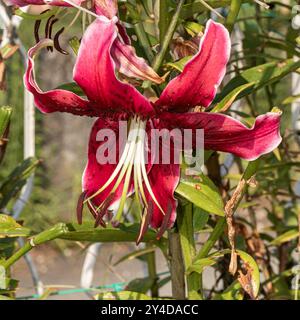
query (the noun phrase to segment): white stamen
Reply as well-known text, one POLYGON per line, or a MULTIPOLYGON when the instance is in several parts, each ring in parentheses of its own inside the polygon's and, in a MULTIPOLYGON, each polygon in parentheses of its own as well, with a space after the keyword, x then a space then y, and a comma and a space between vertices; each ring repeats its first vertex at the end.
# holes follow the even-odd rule
POLYGON ((130 128, 127 142, 126 143, 121 157, 119 161, 117 166, 113 172, 110 177, 102 187, 96 192, 84 201, 85 202, 95 197, 105 190, 112 182, 116 177, 122 168, 124 166, 127 159, 130 154, 129 150, 132 143, 133 138, 134 138, 133 134, 136 132, 136 128, 137 124, 136 119, 133 119, 130 128))
MULTIPOLYGON (((145 167, 144 151, 144 147, 145 131, 142 134, 143 137, 141 137, 142 145, 142 147, 140 151, 141 161, 141 166, 142 174, 145 184, 146 187, 150 195, 154 202, 164 215, 165 215, 165 213, 158 202, 152 190, 150 183, 148 179, 147 173, 145 167)), ((139 152, 138 150, 137 152, 139 152)))

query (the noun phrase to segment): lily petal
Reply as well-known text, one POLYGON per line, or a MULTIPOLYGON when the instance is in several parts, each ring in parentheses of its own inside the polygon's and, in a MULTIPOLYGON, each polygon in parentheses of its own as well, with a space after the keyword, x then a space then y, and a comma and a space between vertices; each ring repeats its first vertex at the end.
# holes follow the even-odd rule
POLYGON ((280 135, 280 113, 270 112, 264 115, 258 116, 253 126, 249 128, 235 119, 226 115, 214 113, 196 112, 192 113, 179 114, 169 113, 164 113, 160 117, 166 127, 171 128, 177 128, 204 129, 204 148, 207 149, 232 153, 242 158, 249 160, 254 160, 262 155, 270 152, 276 148, 280 143, 282 139, 280 135))
MULTIPOLYGON (((117 144, 119 136, 119 125, 118 121, 98 118, 95 122, 91 131, 88 150, 88 161, 85 169, 83 174, 82 183, 83 192, 85 192, 87 198, 95 193, 107 182, 114 171, 117 165, 116 163, 110 164, 111 163, 103 164, 99 163, 97 159, 97 151, 100 146, 103 145, 104 141, 97 141, 97 135, 100 129, 109 129, 113 131, 115 135, 117 144)), ((97 207, 107 199, 115 184, 118 177, 117 176, 113 182, 102 192, 96 196, 92 199, 92 203, 97 207)), ((119 186, 114 193, 110 200, 111 204, 119 200, 121 196, 124 183, 122 181, 119 186)), ((118 145, 111 145, 111 150, 116 150, 116 160, 119 156, 118 149, 118 145)))
POLYGON ((37 44, 29 50, 28 55, 28 64, 26 72, 24 76, 24 82, 27 89, 32 93, 34 97, 34 101, 36 105, 42 112, 46 113, 50 113, 58 111, 61 112, 66 112, 78 115, 96 116, 97 112, 91 106, 90 108, 89 102, 83 99, 70 91, 57 89, 44 92, 40 89, 35 81, 34 72, 34 58, 38 51, 45 47, 53 45, 52 40, 47 39, 43 39, 37 44))
POLYGON ((114 60, 116 64, 118 71, 128 77, 137 78, 143 80, 149 80, 155 83, 159 84, 164 81, 147 63, 143 58, 137 56, 136 53, 135 48, 129 45, 123 43, 117 38, 113 44, 111 53, 114 60))
POLYGON ((118 8, 117 4, 117 0, 94 0, 95 11, 97 14, 105 16, 110 19, 117 15, 118 8))
POLYGON ((103 17, 99 17, 87 29, 81 43, 76 64, 74 70, 74 79, 83 89, 91 102, 107 110, 117 112, 127 112, 144 116, 153 114, 153 108, 149 101, 131 85, 123 83, 116 78, 115 71, 115 66, 111 54, 111 48, 117 36, 117 29, 115 21, 106 19, 103 17))
MULTIPOLYGON (((174 197, 174 193, 177 186, 179 182, 180 176, 180 167, 178 163, 174 163, 173 154, 174 156, 174 147, 171 142, 170 149, 170 156, 171 154, 170 164, 162 164, 161 162, 152 164, 152 166, 148 174, 148 179, 153 193, 155 197, 161 208, 161 209, 154 203, 153 204, 152 198, 148 191, 146 187, 144 188, 146 197, 148 203, 152 201, 153 207, 153 211, 151 214, 151 221, 150 223, 153 228, 161 228, 158 237, 162 236, 163 232, 167 229, 172 227, 176 219, 176 212, 177 202, 174 197), (165 214, 162 213, 162 208, 165 214)), ((159 152, 160 154, 158 160, 162 160, 162 154, 165 150, 163 145, 160 145, 159 152)))
MULTIPOLYGON (((64 6, 68 7, 71 5, 61 0, 54 0, 50 1, 44 0, 6 0, 7 3, 11 5, 15 5, 21 7, 29 5, 47 5, 60 6, 64 6)), ((86 0, 72 0, 72 2, 78 5, 79 5, 86 0)))
POLYGON ((201 106, 205 107, 209 106, 215 96, 217 89, 225 74, 227 64, 230 54, 230 38, 227 29, 222 25, 211 20, 207 23, 205 33, 201 40, 198 54, 193 57, 186 65, 182 73, 171 81, 169 83, 156 103, 156 107, 161 110, 181 112, 186 112, 196 106, 201 106))

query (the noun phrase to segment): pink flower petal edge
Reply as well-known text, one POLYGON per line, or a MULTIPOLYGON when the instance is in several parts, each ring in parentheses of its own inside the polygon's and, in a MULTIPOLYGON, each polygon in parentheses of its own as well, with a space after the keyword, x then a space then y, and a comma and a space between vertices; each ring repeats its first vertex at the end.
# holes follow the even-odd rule
POLYGON ((112 46, 117 36, 117 29, 115 21, 105 19, 104 17, 100 17, 91 24, 86 31, 82 40, 74 70, 73 78, 85 92, 88 98, 95 106, 99 105, 111 112, 125 112, 133 114, 139 113, 142 116, 150 116, 154 111, 150 102, 130 84, 124 83, 117 79, 115 72, 115 64, 111 55, 112 46))
POLYGON ((57 89, 44 92, 40 89, 35 81, 34 70, 34 58, 38 51, 47 46, 52 44, 52 40, 45 39, 42 40, 36 45, 29 50, 28 55, 28 64, 26 72, 24 76, 24 83, 26 87, 34 96, 34 100, 36 105, 42 112, 46 113, 50 113, 58 111, 71 113, 77 115, 83 115, 92 116, 96 115, 95 110, 90 107, 88 102, 70 91, 57 89))
POLYGON ((226 67, 230 54, 230 38, 227 29, 222 25, 211 20, 207 22, 205 33, 200 42, 199 52, 186 64, 181 74, 169 82, 169 83, 162 93, 159 99, 156 103, 156 107, 161 110, 181 112, 186 112, 196 106, 201 106, 205 107, 209 106, 215 96, 217 89, 223 78, 226 71, 226 67))
POLYGON ((179 114, 165 113, 161 116, 161 121, 163 121, 165 126, 172 128, 177 128, 204 129, 204 148, 207 149, 232 153, 242 158, 249 160, 254 160, 262 155, 270 152, 276 148, 282 141, 280 133, 280 113, 270 112, 264 115, 258 116, 253 126, 249 128, 237 120, 229 116, 221 114, 200 112, 198 113, 192 113, 179 114))

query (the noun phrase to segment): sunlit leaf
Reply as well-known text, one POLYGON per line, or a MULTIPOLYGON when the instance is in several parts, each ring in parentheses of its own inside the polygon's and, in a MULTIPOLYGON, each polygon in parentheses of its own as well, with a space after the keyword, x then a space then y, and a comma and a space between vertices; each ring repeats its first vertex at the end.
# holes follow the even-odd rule
POLYGON ((10 216, 2 214, 0 214, 0 238, 13 237, 24 237, 29 235, 30 234, 30 230, 26 228, 25 228, 18 223, 10 216))
POLYGON ((295 239, 295 238, 299 237, 300 234, 298 229, 293 229, 284 233, 273 240, 269 245, 276 245, 274 246, 281 245, 283 243, 288 242, 295 239))
POLYGON ((235 281, 221 293, 216 294, 213 296, 213 300, 242 300, 244 296, 242 288, 239 282, 237 281, 235 281))
POLYGON ((152 300, 151 297, 148 296, 144 294, 137 292, 125 291, 121 291, 119 292, 109 292, 98 294, 95 297, 96 300, 152 300))
POLYGON ((176 190, 177 194, 191 202, 195 205, 210 213, 212 213, 220 216, 224 216, 223 201, 221 197, 217 188, 209 178, 202 174, 196 176, 186 176, 182 178, 176 190))
POLYGON ((292 59, 287 59, 287 60, 272 62, 260 65, 254 67, 241 72, 238 76, 229 81, 229 82, 224 88, 221 93, 217 96, 215 101, 218 102, 222 100, 235 89, 243 85, 254 83, 254 85, 247 89, 243 91, 239 94, 238 98, 241 98, 246 95, 265 86, 269 85, 281 79, 290 73, 297 70, 300 66, 300 61, 295 61, 292 59))

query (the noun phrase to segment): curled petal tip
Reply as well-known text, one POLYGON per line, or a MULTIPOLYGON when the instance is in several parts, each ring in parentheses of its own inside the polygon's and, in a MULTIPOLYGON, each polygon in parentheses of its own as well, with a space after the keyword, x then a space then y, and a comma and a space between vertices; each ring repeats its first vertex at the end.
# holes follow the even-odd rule
POLYGON ((94 0, 95 10, 97 14, 103 15, 110 19, 114 19, 116 16, 118 11, 117 0, 94 0))
POLYGON ((201 39, 198 52, 185 66, 181 74, 169 82, 156 104, 159 109, 181 112, 185 112, 198 105, 206 107, 210 105, 216 95, 217 89, 221 82, 225 74, 227 63, 229 59, 231 46, 229 34, 226 28, 222 25, 211 20, 207 22, 204 36, 201 39))

